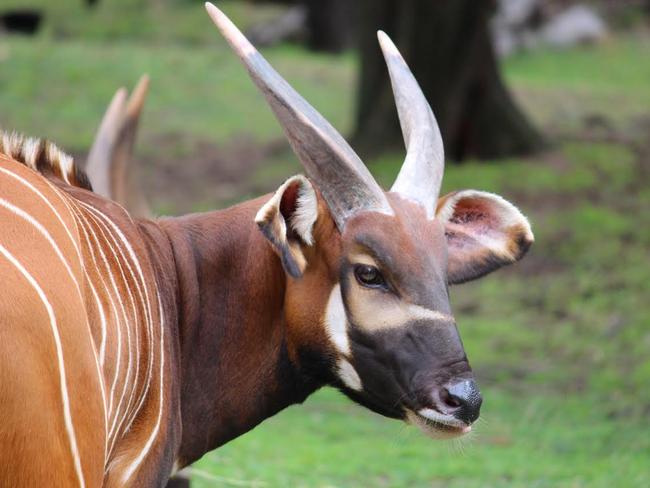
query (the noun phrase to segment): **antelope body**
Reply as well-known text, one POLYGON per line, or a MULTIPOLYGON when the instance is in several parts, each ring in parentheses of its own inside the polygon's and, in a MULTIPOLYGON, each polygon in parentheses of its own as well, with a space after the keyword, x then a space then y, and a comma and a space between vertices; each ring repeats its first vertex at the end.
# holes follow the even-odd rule
POLYGON ((150 254, 162 258, 167 249, 157 247, 120 207, 84 189, 84 180, 75 176, 64 155, 51 145, 4 136, 1 147, 0 172, 2 237, 0 241, 0 274, 3 278, 0 325, 0 384, 4 422, 0 430, 4 455, 13 461, 0 467, 0 483, 7 486, 39 486, 38 482, 53 479, 62 486, 78 485, 101 486, 106 470, 108 482, 115 476, 110 473, 137 471, 141 454, 146 457, 150 450, 170 449, 158 444, 169 437, 169 427, 160 429, 178 406, 178 398, 173 396, 172 330, 164 321, 174 319, 167 282, 159 282, 150 254), (63 178, 45 178, 15 161, 23 161, 47 174, 47 164, 63 178))
POLYGON ((208 13, 245 64, 277 116, 309 177, 293 176, 274 193, 222 211, 156 220, 133 219, 121 206, 96 194, 70 159, 51 144, 4 135, 0 149, 0 389, 0 451, 11 462, 0 465, 0 486, 162 486, 172 473, 327 384, 338 388, 352 399, 385 416, 405 420, 436 438, 463 435, 478 417, 481 401, 450 310, 447 285, 473 279, 521 258, 533 240, 528 222, 515 207, 498 196, 466 189, 438 199, 443 167, 442 144, 435 120, 415 80, 387 36, 379 34, 395 92, 408 152, 402 171, 390 192, 383 191, 341 136, 278 75, 220 11, 208 3, 208 13))

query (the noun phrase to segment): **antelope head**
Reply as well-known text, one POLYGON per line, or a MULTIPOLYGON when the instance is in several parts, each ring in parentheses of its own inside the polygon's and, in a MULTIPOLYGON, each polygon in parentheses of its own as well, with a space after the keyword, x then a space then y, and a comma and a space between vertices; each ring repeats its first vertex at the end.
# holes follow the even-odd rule
POLYGON ((148 90, 149 80, 148 76, 144 75, 140 79, 129 98, 125 88, 121 88, 116 92, 109 105, 98 129, 86 163, 86 172, 91 182, 94 192, 119 203, 129 210, 132 215, 143 217, 151 215, 151 211, 138 185, 133 176, 133 167, 131 161, 138 124, 148 90))
POLYGON ((285 316, 290 357, 310 373, 337 387, 355 401, 385 416, 406 420, 433 437, 449 437, 467 433, 478 416, 482 400, 463 347, 449 301, 449 285, 476 279, 502 266, 520 260, 534 240, 528 221, 512 204, 495 194, 465 189, 439 198, 444 162, 442 141, 436 120, 412 73, 387 35, 379 31, 379 41, 388 66, 407 151, 405 161, 391 190, 384 192, 356 154, 336 130, 275 71, 220 10, 208 3, 208 13, 246 68, 274 112, 308 177, 295 176, 286 181, 258 211, 256 223, 279 257, 286 273, 285 316))

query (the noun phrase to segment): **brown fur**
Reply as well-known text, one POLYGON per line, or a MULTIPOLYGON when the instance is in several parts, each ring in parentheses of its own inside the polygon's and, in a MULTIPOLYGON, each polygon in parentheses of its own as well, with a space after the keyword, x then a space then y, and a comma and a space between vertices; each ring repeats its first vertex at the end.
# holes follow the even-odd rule
MULTIPOLYGON (((146 286, 152 291, 166 288, 166 283, 157 283, 148 251, 137 227, 120 207, 99 198, 86 190, 65 185, 56 178, 51 183, 30 169, 4 156, 0 156, 0 176, 1 198, 24 211, 46 228, 71 270, 72 278, 50 243, 27 221, 4 207, 0 207, 0 219, 3 224, 1 244, 25 267, 42 289, 52 307, 61 340, 70 408, 83 474, 87 486, 121 486, 120 471, 152 430, 151 424, 158 407, 157 373, 153 371, 151 386, 139 412, 135 410, 136 401, 114 413, 119 419, 138 414, 129 431, 126 421, 115 436, 115 442, 108 459, 104 460, 105 445, 103 403, 95 358, 99 344, 99 312, 90 290, 90 283, 97 285, 99 276, 107 277, 107 269, 92 265, 91 247, 96 254, 101 246, 108 255, 106 245, 88 241, 83 234, 93 230, 100 240, 107 231, 97 216, 83 206, 82 202, 107 213, 133 245, 145 274, 146 286), (51 203, 53 210, 33 191, 17 180, 16 176, 32 185, 51 203), (78 293, 73 278, 80 284, 82 295, 78 293), (55 211, 62 217, 63 224, 56 217, 55 211), (81 261, 74 246, 81 251, 81 261)), ((0 470, 0 486, 69 486, 77 482, 71 448, 63 418, 58 361, 49 319, 42 301, 24 276, 4 256, 0 261, 0 272, 3 277, 0 307, 2 342, 0 346, 0 391, 3 422, 0 434, 4 457, 13 460, 0 470)), ((129 316, 131 332, 145 336, 142 307, 131 308, 127 296, 127 287, 137 296, 134 285, 126 280, 117 269, 125 264, 125 259, 109 254, 107 259, 129 316)), ((151 350, 145 340, 138 346, 132 341, 131 353, 134 357, 139 346, 142 360, 139 377, 135 377, 134 368, 128 377, 124 367, 117 383, 118 394, 127 383, 139 399, 144 393, 145 363, 154 354, 154 368, 160 365, 158 349, 151 350)), ((108 322, 106 360, 101 376, 108 388, 115 372, 116 350, 115 334, 118 324, 104 296, 108 322)), ((173 437, 174 421, 167 421, 152 449, 152 458, 165 459, 165 439, 173 437)), ((129 480, 134 483, 147 483, 166 475, 158 462, 154 469, 145 465, 129 480)), ((152 309, 154 344, 160 342, 158 304, 152 309)), ((164 402, 166 412, 177 405, 170 390, 164 402)), ((166 387, 173 385, 172 362, 166 369, 166 387)), ((126 355, 126 330, 123 325, 122 361, 126 355)), ((167 306, 166 315, 173 323, 174 314, 167 306)), ((168 459, 166 470, 170 470, 172 461, 168 459)), ((170 334, 165 343, 172 343, 170 334)))
MULTIPOLYGON (((301 401, 323 384, 341 385, 333 373, 337 352, 328 339, 322 321, 330 292, 345 271, 349 257, 361 249, 390 264, 399 297, 427 309, 448 312, 445 268, 447 260, 444 222, 426 220, 422 208, 395 195, 388 194, 395 215, 364 212, 349 220, 343 233, 338 230, 318 189, 318 217, 313 228, 314 246, 294 241, 305 261, 301 279, 286 274, 281 261, 253 221, 256 213, 272 197, 268 195, 226 210, 166 219, 133 221, 121 207, 80 187, 69 186, 46 169, 39 174, 8 157, 0 158, 0 167, 19 175, 41 191, 63 217, 63 225, 53 218, 51 209, 24 186, 0 171, 1 197, 24 209, 45 225, 60 248, 84 292, 80 298, 47 243, 15 215, 0 209, 4 232, 0 241, 25 263, 43 286, 59 317, 70 388, 71 407, 86 486, 149 486, 162 484, 175 464, 180 468, 248 430, 285 407, 301 401), (113 298, 121 298, 129 310, 128 325, 135 336, 146 337, 144 306, 129 307, 129 294, 139 296, 134 280, 121 272, 131 260, 124 249, 109 257, 109 268, 96 262, 100 248, 109 254, 110 231, 96 210, 106 215, 127 238, 142 267, 147 289, 161 297, 163 315, 152 311, 155 332, 165 320, 162 334, 154 332, 154 347, 141 341, 139 375, 122 373, 117 382, 118 388, 126 384, 144 401, 140 410, 129 404, 123 410, 135 418, 132 424, 120 424, 105 460, 102 405, 93 352, 101 338, 98 310, 89 287, 113 276, 120 291, 113 298), (163 394, 163 414, 158 434, 141 464, 126 483, 122 476, 145 444, 156 423, 159 395, 163 394), (158 347, 163 339, 165 363, 162 393, 154 380, 146 395, 143 380, 149 359, 160 366, 158 347), (73 234, 72 242, 64 231, 67 227, 73 234), (82 250, 79 260, 73 242, 82 250), (101 242, 89 238, 92 230, 101 242)), ((0 259, 0 273, 3 277, 0 306, 0 416, 0 448, 8 462, 0 470, 0 484, 12 486, 67 486, 76 479, 62 418, 53 347, 48 330, 49 323, 31 289, 6 260, 0 259)), ((461 347, 445 349, 438 360, 456 365, 444 374, 467 374, 468 366, 454 327, 445 327, 448 340, 461 347)), ((107 385, 116 370, 116 347, 111 348, 101 375, 107 385)), ((119 322, 114 314, 108 314, 108 344, 114 344, 119 322)), ((399 413, 350 395, 386 415, 398 417, 399 413)), ((103 307, 109 309, 109 296, 101 296, 103 307)))

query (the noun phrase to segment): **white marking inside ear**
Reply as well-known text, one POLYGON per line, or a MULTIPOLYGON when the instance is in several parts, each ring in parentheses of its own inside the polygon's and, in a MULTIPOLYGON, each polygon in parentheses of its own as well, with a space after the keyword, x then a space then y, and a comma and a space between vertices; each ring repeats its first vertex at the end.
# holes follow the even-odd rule
POLYGON ((298 195, 296 203, 296 209, 291 218, 291 226, 307 245, 313 245, 313 240, 312 229, 317 219, 318 213, 317 197, 311 184, 304 178, 298 191, 298 195))
POLYGON ((255 223, 259 225, 271 220, 275 211, 279 205, 279 199, 277 191, 271 199, 260 208, 257 213, 254 219, 255 223))
MULTIPOLYGON (((288 187, 297 183, 299 184, 295 210, 290 219, 289 225, 307 245, 313 245, 313 237, 312 230, 318 215, 318 204, 316 194, 311 184, 308 179, 301 175, 295 175, 284 182, 278 189, 270 200, 260 208, 255 217, 255 221, 258 225, 267 223, 273 220, 274 216, 280 212, 280 206, 282 197, 288 187)), ((280 221, 282 233, 286 233, 286 223, 282 217, 280 221)))
POLYGON ((341 354, 346 356, 350 355, 350 346, 347 331, 347 317, 341 293, 340 285, 336 284, 332 290, 326 309, 324 321, 326 332, 337 351, 341 354))
POLYGON ((337 362, 337 373, 340 378, 346 386, 356 391, 362 391, 362 383, 360 378, 358 374, 354 368, 351 363, 344 359, 339 359, 337 362))
POLYGON ((518 225, 522 226, 528 240, 534 241, 534 236, 529 221, 516 206, 499 195, 490 192, 486 192, 475 190, 462 190, 454 194, 445 201, 443 206, 437 211, 437 216, 441 221, 446 222, 452 218, 457 204, 460 200, 465 199, 491 200, 494 204, 492 208, 499 220, 502 226, 507 227, 518 225))

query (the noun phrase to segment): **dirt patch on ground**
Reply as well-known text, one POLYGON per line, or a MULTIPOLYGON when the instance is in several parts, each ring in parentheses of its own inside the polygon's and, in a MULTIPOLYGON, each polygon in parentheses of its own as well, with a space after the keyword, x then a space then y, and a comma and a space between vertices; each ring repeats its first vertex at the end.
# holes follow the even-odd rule
POLYGON ((169 134, 155 138, 151 147, 155 147, 155 155, 145 156, 141 158, 138 177, 145 194, 154 207, 162 209, 167 213, 181 214, 200 209, 220 208, 253 194, 268 190, 255 183, 254 173, 266 161, 287 151, 287 144, 281 140, 262 144, 247 136, 237 136, 227 143, 219 145, 203 140, 188 140, 181 134, 169 134))

